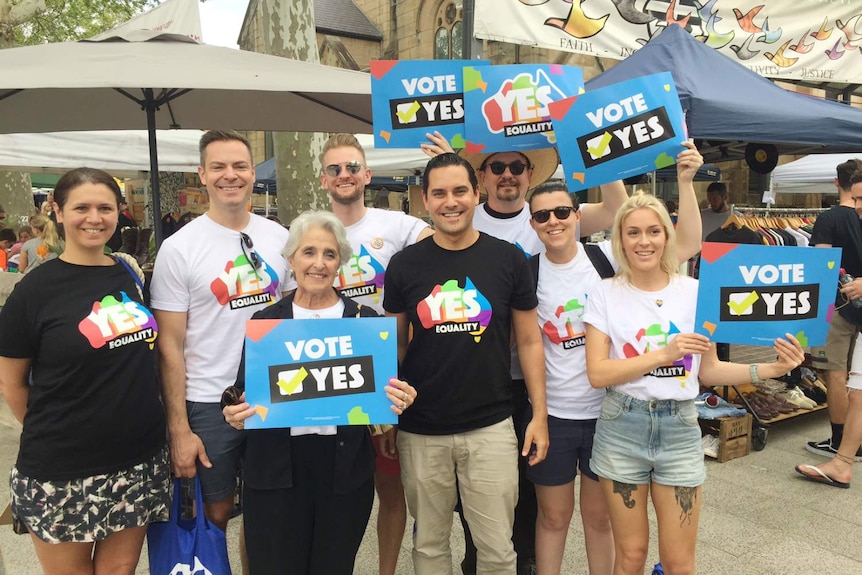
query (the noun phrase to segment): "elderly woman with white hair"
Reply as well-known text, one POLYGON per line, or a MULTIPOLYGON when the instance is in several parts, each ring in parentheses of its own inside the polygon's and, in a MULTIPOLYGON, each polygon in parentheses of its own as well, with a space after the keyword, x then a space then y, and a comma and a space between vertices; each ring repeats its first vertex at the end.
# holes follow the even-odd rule
MULTIPOLYGON (((375 454, 367 426, 319 426, 247 431, 244 459, 244 522, 250 571, 256 575, 352 575, 354 562, 372 509, 374 489, 375 454)), ((342 224, 331 212, 308 210, 291 222, 289 239, 283 252, 298 285, 295 292, 277 303, 254 314, 253 319, 299 319, 373 317, 379 314, 340 295, 332 286, 340 266, 348 260, 352 251, 342 224)), ((393 410, 400 415, 416 399, 416 390, 405 382, 391 377, 386 392, 393 404, 393 410)), ((236 405, 227 391, 223 409, 226 422, 238 429, 244 428, 244 420, 256 413, 241 394, 236 405)), ((235 386, 237 393, 244 390, 244 359, 235 386)))

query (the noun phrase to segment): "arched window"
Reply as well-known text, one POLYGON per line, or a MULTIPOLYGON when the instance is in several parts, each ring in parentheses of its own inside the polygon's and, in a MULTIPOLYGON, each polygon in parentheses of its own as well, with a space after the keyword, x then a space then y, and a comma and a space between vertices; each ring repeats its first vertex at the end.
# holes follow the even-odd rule
POLYGON ((463 53, 462 1, 458 0, 450 0, 442 3, 438 10, 436 19, 435 46, 434 59, 460 59, 463 53))

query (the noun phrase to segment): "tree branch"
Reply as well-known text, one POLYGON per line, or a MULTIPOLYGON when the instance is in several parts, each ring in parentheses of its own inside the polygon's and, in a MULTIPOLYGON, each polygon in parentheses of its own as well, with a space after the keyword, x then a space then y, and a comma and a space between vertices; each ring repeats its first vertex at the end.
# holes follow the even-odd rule
POLYGON ((10 12, 11 25, 16 25, 25 22, 29 20, 38 14, 46 10, 46 4, 45 0, 24 0, 22 3, 12 6, 10 12))

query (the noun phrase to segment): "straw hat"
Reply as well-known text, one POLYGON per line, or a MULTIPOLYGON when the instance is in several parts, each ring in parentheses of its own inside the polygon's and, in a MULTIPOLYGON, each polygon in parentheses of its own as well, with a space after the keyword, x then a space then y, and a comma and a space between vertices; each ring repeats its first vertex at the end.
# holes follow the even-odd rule
MULTIPOLYGON (((528 160, 533 170, 530 182, 530 189, 534 188, 551 178, 559 164, 559 157, 556 148, 541 148, 543 149, 523 150, 512 150, 512 152, 524 155, 528 160)), ((459 154, 466 159, 473 167, 478 174, 483 163, 487 158, 497 153, 503 153, 505 152, 482 153, 468 153, 462 149, 459 154)))

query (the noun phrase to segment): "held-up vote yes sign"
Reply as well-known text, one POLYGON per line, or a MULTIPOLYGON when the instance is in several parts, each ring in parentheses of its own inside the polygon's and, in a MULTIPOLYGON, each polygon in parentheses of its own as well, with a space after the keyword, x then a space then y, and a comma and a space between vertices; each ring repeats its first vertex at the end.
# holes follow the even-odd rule
POLYGON ((551 103, 583 92, 583 75, 580 68, 560 65, 521 64, 496 66, 465 67, 463 72, 464 78, 465 125, 467 140, 466 148, 469 153, 494 152, 546 148, 553 147, 556 143, 549 107, 551 103))
POLYGON ((706 242, 702 248, 695 331, 707 336, 714 342, 754 345, 772 345, 773 340, 788 333, 797 337, 803 347, 824 345, 832 315, 835 311, 834 301, 841 258, 841 248, 819 248, 743 245, 706 242))
POLYGON ((415 148, 428 141, 424 135, 436 130, 448 139, 454 148, 464 148, 464 104, 462 70, 464 66, 481 66, 489 63, 484 61, 432 60, 428 61, 411 61, 381 60, 371 62, 373 127, 375 140, 374 145, 378 148, 415 148))
POLYGON ((246 421, 246 429, 278 428, 299 426, 393 424, 398 421, 384 392, 389 378, 397 375, 396 350, 396 324, 393 318, 347 318, 343 319, 275 320, 251 320, 247 322, 245 360, 246 400, 258 413, 246 421))
POLYGON ((572 191, 588 188, 673 165, 686 137, 684 118, 671 73, 660 73, 623 82, 550 104, 551 114, 568 187, 572 191))

